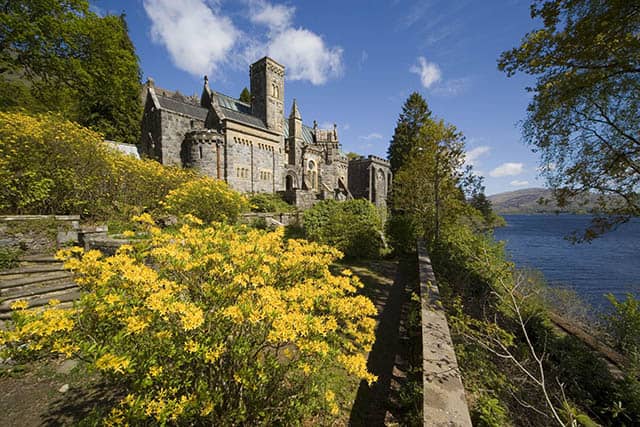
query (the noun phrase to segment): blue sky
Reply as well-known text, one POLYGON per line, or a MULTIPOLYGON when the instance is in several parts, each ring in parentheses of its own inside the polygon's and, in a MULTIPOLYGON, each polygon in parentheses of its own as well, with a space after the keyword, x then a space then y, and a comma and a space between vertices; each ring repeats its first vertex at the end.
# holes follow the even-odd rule
POLYGON ((529 0, 426 0, 365 1, 193 0, 144 0, 122 1, 97 0, 91 2, 93 10, 99 13, 126 14, 131 36, 141 62, 144 80, 151 75, 158 86, 188 94, 200 94, 205 73, 213 89, 235 97, 248 85, 248 64, 267 54, 287 67, 285 98, 287 114, 295 97, 306 124, 316 121, 323 127, 336 123, 344 150, 385 156, 402 105, 412 91, 418 91, 424 96, 435 115, 457 126, 467 138, 468 159, 485 179, 487 194, 544 185, 537 175, 538 158, 522 141, 518 124, 525 116, 530 94, 524 89, 532 80, 526 76, 508 77, 497 70, 497 60, 501 52, 517 45, 526 32, 531 31, 536 23, 529 16, 529 0))

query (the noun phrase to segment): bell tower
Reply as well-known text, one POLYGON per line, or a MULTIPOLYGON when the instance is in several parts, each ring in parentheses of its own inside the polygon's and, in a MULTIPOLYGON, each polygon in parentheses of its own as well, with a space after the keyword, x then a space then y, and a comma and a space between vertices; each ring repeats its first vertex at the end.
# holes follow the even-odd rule
POLYGON ((272 130, 279 133, 283 132, 284 108, 284 83, 285 67, 268 57, 264 57, 250 66, 250 89, 252 97, 251 106, 253 115, 262 119, 265 123, 268 129, 272 130))

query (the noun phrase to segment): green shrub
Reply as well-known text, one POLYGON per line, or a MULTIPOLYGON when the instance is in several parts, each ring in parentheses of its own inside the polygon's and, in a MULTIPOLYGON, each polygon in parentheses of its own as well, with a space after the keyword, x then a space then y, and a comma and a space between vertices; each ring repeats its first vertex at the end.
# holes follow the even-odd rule
POLYGON ((17 248, 4 247, 0 247, 0 270, 9 269, 15 267, 19 264, 19 259, 23 251, 17 248))
POLYGON ((417 228, 412 219, 412 216, 396 213, 391 215, 385 224, 387 237, 389 235, 390 244, 396 254, 406 254, 416 252, 416 237, 418 233, 417 228))
POLYGON ((618 301, 613 294, 607 294, 607 298, 613 306, 613 312, 605 317, 609 330, 615 341, 616 347, 629 354, 636 352, 640 352, 640 301, 631 294, 627 294, 625 301, 618 301))
POLYGON ((0 182, 4 183, 0 190, 0 212, 26 214, 77 214, 103 218, 116 216, 127 218, 134 213, 158 208, 160 202, 169 191, 194 177, 192 172, 172 167, 165 167, 152 160, 141 160, 118 152, 105 144, 101 135, 72 122, 67 121, 56 115, 46 114, 32 116, 22 113, 0 113, 0 182))
POLYGON ((342 251, 347 257, 358 258, 374 258, 379 257, 384 246, 382 226, 376 207, 366 200, 359 199, 342 202, 331 200, 322 201, 304 213, 303 218, 303 225, 306 237, 310 240, 333 246, 342 251))
POLYGON ((474 406, 472 413, 473 419, 473 425, 481 427, 501 427, 509 425, 507 414, 507 410, 498 399, 485 394, 482 394, 474 406))
POLYGON ((278 194, 261 193, 257 193, 250 196, 249 201, 252 212, 265 213, 272 213, 291 212, 295 210, 295 207, 284 201, 278 194))
POLYGON ((233 223, 237 221, 239 214, 249 209, 249 205, 245 197, 232 189, 223 181, 207 177, 204 177, 184 183, 176 189, 170 191, 162 204, 168 213, 179 216, 190 214, 207 223, 215 222, 226 222, 233 223))

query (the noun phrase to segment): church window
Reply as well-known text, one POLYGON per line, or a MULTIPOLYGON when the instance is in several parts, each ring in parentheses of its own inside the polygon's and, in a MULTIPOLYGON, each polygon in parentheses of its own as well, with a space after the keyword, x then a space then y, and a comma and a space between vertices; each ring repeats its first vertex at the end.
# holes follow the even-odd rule
POLYGON ((201 145, 199 147, 199 156, 201 160, 203 157, 203 149, 201 145))
POLYGON ((309 185, 311 189, 317 189, 318 183, 318 176, 316 163, 312 160, 309 160, 308 165, 309 174, 309 178, 310 180, 309 185))

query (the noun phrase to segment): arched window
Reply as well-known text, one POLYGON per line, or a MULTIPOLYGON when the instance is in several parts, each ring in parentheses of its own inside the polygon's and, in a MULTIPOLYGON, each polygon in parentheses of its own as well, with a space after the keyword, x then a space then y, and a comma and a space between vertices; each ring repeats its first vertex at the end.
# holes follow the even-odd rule
POLYGON ((317 189, 318 183, 318 178, 317 167, 316 163, 312 160, 309 160, 308 165, 310 184, 311 189, 317 189))

